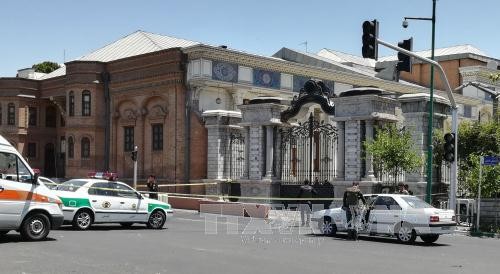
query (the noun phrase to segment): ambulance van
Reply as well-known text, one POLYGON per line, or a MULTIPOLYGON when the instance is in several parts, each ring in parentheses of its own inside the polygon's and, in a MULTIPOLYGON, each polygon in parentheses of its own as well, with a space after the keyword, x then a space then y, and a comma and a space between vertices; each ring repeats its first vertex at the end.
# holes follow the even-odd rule
POLYGON ((42 240, 46 238, 49 233, 50 229, 56 229, 63 223, 64 217, 62 210, 62 203, 60 199, 38 179, 38 174, 35 174, 30 167, 15 148, 4 138, 0 134, 0 237, 2 237, 10 231, 13 230, 19 231, 23 238, 30 241, 42 240))

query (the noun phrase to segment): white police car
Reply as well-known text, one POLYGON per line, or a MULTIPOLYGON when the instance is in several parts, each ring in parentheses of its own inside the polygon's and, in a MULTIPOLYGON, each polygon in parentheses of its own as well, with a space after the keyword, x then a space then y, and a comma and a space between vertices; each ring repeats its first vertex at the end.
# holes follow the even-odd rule
POLYGON ((93 173, 88 175, 92 178, 80 179, 73 179, 58 185, 55 191, 56 195, 62 200, 64 217, 65 222, 70 222, 76 229, 85 230, 95 223, 119 223, 123 226, 128 227, 135 223, 145 223, 149 229, 161 229, 166 221, 167 214, 172 212, 171 205, 157 200, 149 199, 124 183, 112 180, 117 177, 112 173, 105 173, 93 173))

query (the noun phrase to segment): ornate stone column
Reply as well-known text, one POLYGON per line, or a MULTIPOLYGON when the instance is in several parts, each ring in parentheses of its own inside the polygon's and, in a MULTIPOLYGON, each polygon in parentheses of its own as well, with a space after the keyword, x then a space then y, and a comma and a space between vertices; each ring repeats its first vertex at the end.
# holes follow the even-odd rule
POLYGON ((273 143, 274 139, 273 132, 274 134, 273 126, 266 126, 266 173, 265 177, 271 179, 273 176, 273 165, 274 147, 273 143))
MULTIPOLYGON (((366 152, 365 157, 366 157, 365 162, 366 169, 365 172, 366 175, 365 180, 370 181, 375 179, 373 167, 373 157, 370 153, 366 152)), ((369 142, 373 140, 373 129, 374 121, 372 120, 366 120, 365 122, 366 134, 365 138, 366 142, 369 142)))
POLYGON ((246 126, 244 127, 245 141, 245 163, 243 177, 244 179, 248 179, 249 177, 249 165, 250 163, 249 159, 250 145, 250 127, 246 126))

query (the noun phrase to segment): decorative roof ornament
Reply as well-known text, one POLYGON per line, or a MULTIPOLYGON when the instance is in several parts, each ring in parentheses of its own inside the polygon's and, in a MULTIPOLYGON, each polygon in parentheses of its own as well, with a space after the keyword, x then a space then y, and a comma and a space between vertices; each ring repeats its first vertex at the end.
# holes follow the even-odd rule
POLYGON ((306 104, 311 103, 315 103, 321 106, 321 109, 326 113, 330 115, 335 115, 335 107, 333 102, 329 99, 337 96, 321 81, 308 80, 300 90, 299 95, 294 97, 289 108, 281 113, 281 121, 285 123, 290 119, 297 115, 302 107, 306 104))

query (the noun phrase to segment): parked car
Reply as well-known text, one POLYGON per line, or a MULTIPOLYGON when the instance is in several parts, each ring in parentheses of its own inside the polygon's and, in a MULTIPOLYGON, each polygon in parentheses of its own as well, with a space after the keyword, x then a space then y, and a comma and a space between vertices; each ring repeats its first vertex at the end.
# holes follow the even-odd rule
POLYGON ((39 181, 43 183, 47 188, 52 189, 56 189, 58 185, 58 183, 48 178, 40 176, 39 179, 39 181))
POLYGON ((141 223, 146 224, 148 228, 156 229, 160 229, 164 226, 168 213, 173 212, 169 204, 156 200, 147 198, 123 182, 113 181, 117 177, 111 173, 93 173, 91 178, 77 179, 73 179, 65 182, 57 186, 55 192, 63 202, 64 221, 70 223, 76 228, 81 230, 85 230, 95 223, 120 223, 123 227, 128 227, 135 223, 141 223))
MULTIPOLYGON (((378 194, 376 195, 365 195, 369 198, 367 204, 369 212, 367 221, 366 216, 362 216, 363 222, 359 234, 395 236, 400 242, 407 243, 413 243, 418 235, 425 243, 432 243, 438 240, 439 235, 453 233, 456 226, 454 210, 436 209, 416 196, 395 194, 378 194)), ((347 232, 346 212, 341 208, 334 208, 318 211, 313 213, 312 220, 316 221, 319 229, 324 235, 334 235, 338 232, 347 232)))

